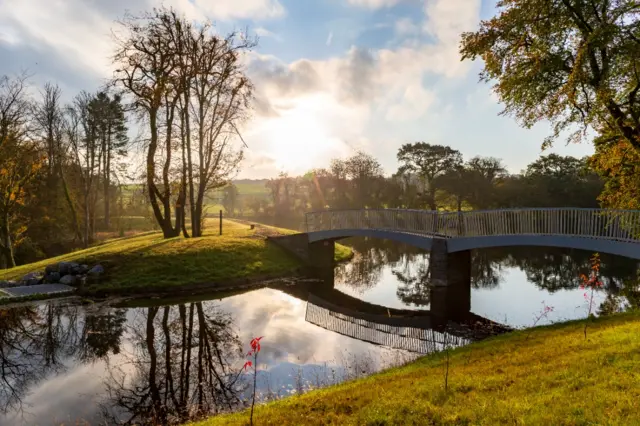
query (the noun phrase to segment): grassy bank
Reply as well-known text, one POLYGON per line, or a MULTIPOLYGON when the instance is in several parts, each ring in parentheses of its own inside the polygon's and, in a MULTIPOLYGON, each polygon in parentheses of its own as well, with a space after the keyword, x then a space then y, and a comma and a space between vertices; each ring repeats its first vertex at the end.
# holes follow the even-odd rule
MULTIPOLYGON (((409 365, 356 381, 257 407, 254 416, 254 423, 261 425, 336 424, 370 425, 451 424, 505 424, 584 425, 591 424, 640 425, 640 314, 626 314, 598 319, 590 325, 586 342, 582 333, 584 322, 579 321, 534 329, 527 340, 528 331, 515 332, 452 351, 450 360, 448 393, 444 391, 444 374, 445 356, 441 354, 425 357, 409 365)), ((207 426, 248 424, 248 413, 214 417, 196 426, 207 426)))
MULTIPOLYGON (((107 268, 107 277, 103 283, 91 286, 87 290, 91 292, 107 293, 111 291, 126 290, 130 292, 167 289, 204 283, 218 283, 234 280, 281 276, 295 272, 302 265, 281 249, 266 241, 266 235, 287 234, 293 231, 261 226, 253 230, 246 225, 227 220, 223 221, 223 236, 218 235, 218 219, 208 221, 206 234, 202 238, 188 239, 181 238, 165 239, 157 231, 136 236, 110 240, 97 246, 42 261, 21 266, 0 272, 0 280, 17 279, 32 271, 42 271, 48 264, 64 261, 72 261, 90 264, 100 263, 107 268)), ((353 254, 349 248, 337 245, 335 259, 341 261, 349 258, 353 254)))

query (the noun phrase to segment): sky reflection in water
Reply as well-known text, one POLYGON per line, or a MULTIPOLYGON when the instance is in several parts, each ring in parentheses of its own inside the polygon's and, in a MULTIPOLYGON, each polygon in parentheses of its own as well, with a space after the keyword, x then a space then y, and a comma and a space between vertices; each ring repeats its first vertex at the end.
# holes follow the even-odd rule
MULTIPOLYGON (((259 392, 285 395, 295 392, 303 381, 307 386, 326 385, 349 375, 367 373, 415 356, 402 351, 380 347, 321 328, 306 321, 307 302, 275 289, 262 289, 224 299, 166 307, 117 309, 106 306, 79 306, 57 303, 0 311, 0 362, 5 372, 0 383, 0 425, 68 423, 83 419, 91 423, 125 421, 143 423, 154 417, 162 422, 179 422, 194 414, 199 402, 202 412, 216 412, 237 405, 246 394, 249 375, 240 373, 251 337, 264 336, 260 359, 259 392), (201 395, 196 384, 205 383, 201 395), (186 344, 190 331, 192 345, 186 344)), ((471 311, 483 317, 514 326, 529 326, 544 302, 555 308, 550 321, 583 317, 586 313, 582 290, 578 289, 578 276, 588 268, 589 253, 528 250, 522 253, 498 251, 475 253, 472 275, 471 311)), ((336 289, 371 303, 391 308, 429 309, 428 276, 428 257, 407 248, 392 246, 366 246, 367 242, 356 242, 362 255, 357 261, 336 269, 336 289)), ((635 279, 635 263, 604 257, 602 272, 606 290, 597 296, 597 305, 619 293, 625 279, 635 279)))

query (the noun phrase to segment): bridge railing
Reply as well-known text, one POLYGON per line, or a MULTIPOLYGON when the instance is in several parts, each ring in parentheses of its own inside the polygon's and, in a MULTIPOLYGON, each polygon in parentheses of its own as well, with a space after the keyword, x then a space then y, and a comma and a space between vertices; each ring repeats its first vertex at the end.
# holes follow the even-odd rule
POLYGON ((620 210, 563 208, 532 208, 528 209, 515 209, 459 212, 440 212, 421 210, 383 209, 343 210, 330 210, 307 213, 306 222, 308 232, 316 231, 348 229, 373 229, 450 237, 468 237, 514 235, 553 235, 608 239, 633 242, 640 242, 640 211, 620 210))

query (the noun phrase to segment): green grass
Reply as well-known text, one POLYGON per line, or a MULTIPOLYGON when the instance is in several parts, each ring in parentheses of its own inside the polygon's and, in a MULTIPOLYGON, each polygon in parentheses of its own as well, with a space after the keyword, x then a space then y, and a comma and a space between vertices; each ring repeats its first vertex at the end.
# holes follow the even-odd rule
MULTIPOLYGON (((444 391, 444 374, 445 356, 441 354, 424 357, 411 364, 363 379, 256 407, 253 423, 261 425, 337 424, 342 425, 470 425, 524 424, 529 425, 640 425, 640 316, 636 313, 601 318, 590 324, 586 342, 582 333, 584 322, 578 321, 533 329, 527 341, 527 331, 515 332, 452 351, 450 360, 448 393, 444 391)), ((248 425, 248 412, 214 417, 195 425, 200 426, 248 425)))
POLYGON ((238 181, 234 182, 238 190, 238 193, 242 195, 270 195, 270 190, 266 186, 266 179, 261 181, 238 181))
MULTIPOLYGON (((251 231, 247 225, 227 220, 223 220, 223 236, 218 235, 219 223, 218 219, 208 219, 205 237, 189 239, 180 238, 164 239, 160 233, 152 232, 134 236, 110 240, 97 246, 38 262, 21 266, 0 272, 0 279, 18 279, 31 271, 43 271, 46 265, 62 261, 75 261, 91 265, 99 263, 108 269, 108 278, 106 282, 88 287, 88 291, 106 291, 124 289, 135 291, 147 288, 165 289, 194 284, 217 283, 234 280, 288 275, 301 266, 297 261, 277 246, 267 242, 262 234, 267 230, 277 232, 277 228, 261 227, 251 231)), ((338 261, 351 257, 351 250, 345 247, 337 246, 336 255, 338 261)), ((280 233, 293 233, 289 230, 280 230, 280 233)))

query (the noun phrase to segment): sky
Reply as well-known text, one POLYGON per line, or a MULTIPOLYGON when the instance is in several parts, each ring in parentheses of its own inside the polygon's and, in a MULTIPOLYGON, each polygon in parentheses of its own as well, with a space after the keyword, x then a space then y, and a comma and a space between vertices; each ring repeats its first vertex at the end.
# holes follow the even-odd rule
MULTIPOLYGON (((344 158, 362 149, 378 159, 389 175, 397 170, 396 153, 401 145, 419 141, 450 146, 461 151, 465 159, 480 155, 501 158, 511 172, 519 172, 540 155, 543 140, 550 132, 550 126, 544 122, 531 129, 521 128, 513 117, 498 116, 502 108, 490 85, 477 80, 483 62, 461 62, 458 51, 461 32, 475 30, 481 21, 496 14, 495 0, 25 0, 0 0, 0 75, 29 71, 35 87, 48 81, 57 82, 69 100, 81 90, 95 91, 107 81, 114 71, 109 60, 114 48, 112 33, 118 26, 116 21, 129 11, 135 14, 163 5, 172 7, 192 19, 213 21, 219 34, 247 28, 259 37, 259 45, 245 57, 246 71, 256 88, 253 118, 243 126, 242 134, 249 147, 239 178, 265 178, 284 172, 295 175, 316 167, 327 167, 331 158, 344 158)), ((568 145, 560 139, 547 153, 581 156, 593 153, 591 144, 568 145)))

